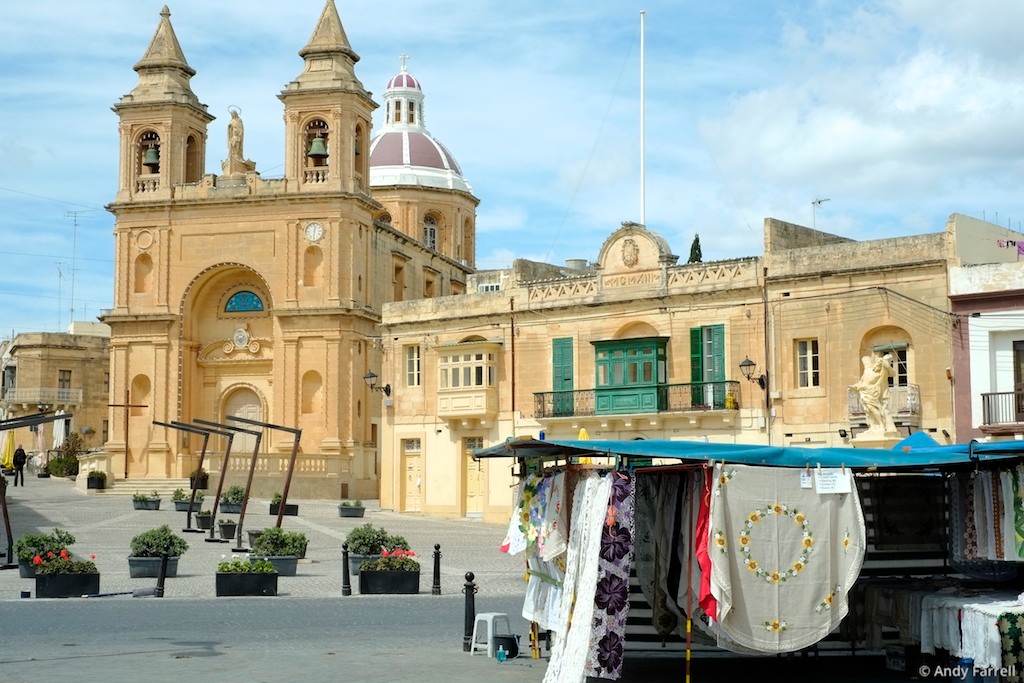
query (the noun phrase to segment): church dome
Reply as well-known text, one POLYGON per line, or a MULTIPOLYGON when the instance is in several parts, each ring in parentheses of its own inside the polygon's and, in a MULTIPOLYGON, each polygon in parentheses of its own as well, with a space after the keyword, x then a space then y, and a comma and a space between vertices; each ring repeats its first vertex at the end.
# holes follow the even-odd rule
POLYGON ((424 97, 419 81, 407 72, 404 63, 401 72, 390 79, 384 94, 385 120, 382 131, 370 141, 370 187, 399 185, 455 189, 471 193, 472 189, 462 176, 462 172, 456 160, 443 144, 433 137, 424 125, 423 106, 424 97))

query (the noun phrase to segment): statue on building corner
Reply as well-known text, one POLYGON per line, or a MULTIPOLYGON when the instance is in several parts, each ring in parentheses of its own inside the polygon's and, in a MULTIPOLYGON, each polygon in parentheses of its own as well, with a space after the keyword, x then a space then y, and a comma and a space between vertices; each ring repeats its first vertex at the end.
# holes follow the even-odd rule
POLYGON ((867 421, 868 429, 856 438, 876 438, 890 436, 897 434, 890 405, 889 379, 896 375, 892 354, 875 354, 862 357, 863 372, 859 381, 849 387, 857 393, 867 421))

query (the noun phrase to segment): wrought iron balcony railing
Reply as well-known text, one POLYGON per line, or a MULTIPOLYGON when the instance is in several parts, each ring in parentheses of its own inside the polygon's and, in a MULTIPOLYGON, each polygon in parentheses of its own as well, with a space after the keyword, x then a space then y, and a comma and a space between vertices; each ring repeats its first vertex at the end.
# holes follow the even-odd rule
POLYGON ((739 410, 739 381, 721 381, 717 382, 660 385, 649 387, 623 387, 534 393, 534 417, 539 419, 582 416, 723 410, 739 410))
POLYGON ((1002 392, 982 393, 982 399, 983 425, 1002 425, 1024 423, 1024 392, 1012 392, 1002 392))

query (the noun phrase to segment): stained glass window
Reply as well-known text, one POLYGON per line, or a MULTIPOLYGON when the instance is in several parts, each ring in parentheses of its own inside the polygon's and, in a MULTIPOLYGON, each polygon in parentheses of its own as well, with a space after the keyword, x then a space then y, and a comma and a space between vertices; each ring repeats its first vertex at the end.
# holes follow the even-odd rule
POLYGON ((236 293, 230 297, 225 306, 225 312, 237 312, 260 311, 264 310, 263 303, 257 295, 249 291, 242 291, 236 293))

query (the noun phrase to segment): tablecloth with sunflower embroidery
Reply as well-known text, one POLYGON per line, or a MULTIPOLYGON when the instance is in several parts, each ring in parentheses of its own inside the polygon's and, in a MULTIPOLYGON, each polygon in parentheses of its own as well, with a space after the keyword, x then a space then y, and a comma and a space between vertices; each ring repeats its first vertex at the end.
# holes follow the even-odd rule
POLYGON ((849 493, 820 494, 801 485, 802 469, 716 464, 709 522, 709 553, 712 559, 712 592, 718 603, 717 619, 722 632, 737 643, 760 652, 783 652, 801 649, 821 640, 838 625, 848 610, 846 596, 860 573, 865 547, 864 519, 855 485, 849 493))

